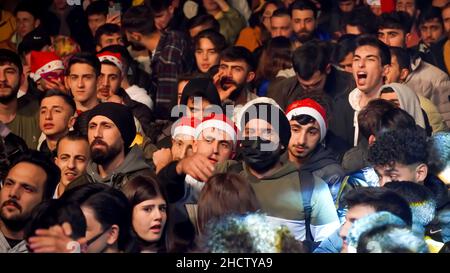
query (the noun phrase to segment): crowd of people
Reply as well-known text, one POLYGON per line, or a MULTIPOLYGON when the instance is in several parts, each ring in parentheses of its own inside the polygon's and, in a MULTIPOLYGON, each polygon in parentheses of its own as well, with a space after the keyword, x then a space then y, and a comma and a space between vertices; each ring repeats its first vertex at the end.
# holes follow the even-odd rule
POLYGON ((118 253, 159 252, 177 253, 210 252, 253 253, 264 252, 323 253, 450 253, 450 0, 104 0, 21 0, 2 3, 0 13, 0 253, 36 252, 118 253))

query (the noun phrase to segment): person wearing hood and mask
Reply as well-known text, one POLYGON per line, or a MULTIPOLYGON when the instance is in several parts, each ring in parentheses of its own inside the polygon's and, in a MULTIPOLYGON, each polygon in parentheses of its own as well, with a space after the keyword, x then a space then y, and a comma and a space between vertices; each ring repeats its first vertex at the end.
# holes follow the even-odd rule
POLYGON ((336 154, 325 145, 325 139, 327 132, 328 121, 326 108, 317 99, 305 98, 307 99, 298 100, 289 105, 286 111, 286 115, 289 121, 291 128, 291 136, 287 153, 289 160, 303 170, 308 170, 325 181, 329 186, 346 174, 336 159, 336 154))
POLYGON ((215 169, 215 173, 234 172, 239 173, 244 179, 250 182, 261 205, 261 210, 268 215, 270 220, 285 224, 292 232, 297 239, 318 242, 324 239, 339 227, 339 222, 330 192, 326 184, 319 178, 306 171, 302 173, 295 164, 281 160, 282 155, 288 147, 291 135, 290 124, 284 112, 274 103, 261 102, 257 100, 248 102, 241 110, 240 115, 241 140, 240 151, 243 162, 229 160, 217 165, 215 169), (308 203, 308 192, 310 198, 308 203))
POLYGON ((108 102, 98 104, 98 105, 89 111, 87 118, 88 126, 88 140, 90 145, 91 155, 91 159, 87 166, 86 173, 70 183, 66 190, 68 190, 76 186, 91 183, 103 183, 121 189, 124 183, 138 175, 145 175, 154 176, 151 166, 145 161, 143 152, 137 145, 131 146, 136 135, 136 129, 133 116, 131 110, 126 106, 121 104, 108 102))
POLYGON ((417 125, 426 130, 427 135, 431 135, 432 129, 430 125, 426 114, 422 108, 421 108, 419 99, 415 93, 407 86, 403 84, 397 83, 391 83, 385 85, 381 87, 380 98, 386 100, 393 102, 398 107, 404 110, 410 114, 414 119, 417 125))

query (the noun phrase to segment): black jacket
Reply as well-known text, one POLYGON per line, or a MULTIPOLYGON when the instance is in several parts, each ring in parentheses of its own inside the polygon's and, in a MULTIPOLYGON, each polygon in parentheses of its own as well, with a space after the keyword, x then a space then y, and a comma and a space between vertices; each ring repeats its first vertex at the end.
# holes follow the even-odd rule
POLYGON ((332 184, 345 174, 339 163, 336 159, 337 155, 330 149, 321 144, 319 144, 312 154, 308 160, 300 169, 309 171, 323 180, 328 184, 332 184))
POLYGON ((450 72, 445 64, 444 55, 444 46, 448 39, 443 39, 432 45, 430 51, 427 55, 428 55, 425 59, 430 63, 436 66, 443 71, 450 75, 450 72))
MULTIPOLYGON (((296 76, 278 81, 274 81, 269 85, 268 89, 267 96, 273 99, 285 110, 287 106, 302 96, 304 92, 297 79, 297 76, 296 76)), ((349 73, 337 70, 336 68, 332 67, 330 73, 328 74, 324 88, 325 94, 327 94, 333 101, 342 94, 347 94, 351 92, 356 86, 352 75, 349 73)))

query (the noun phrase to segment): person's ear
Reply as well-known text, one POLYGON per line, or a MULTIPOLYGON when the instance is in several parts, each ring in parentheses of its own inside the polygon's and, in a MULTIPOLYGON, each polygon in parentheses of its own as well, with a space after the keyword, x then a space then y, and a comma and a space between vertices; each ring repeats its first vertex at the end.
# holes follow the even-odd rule
POLYGON ((407 46, 410 41, 412 37, 411 33, 406 33, 405 38, 405 48, 407 46))
POLYGON ((194 140, 192 145, 192 149, 193 153, 197 153, 198 145, 198 141, 196 140, 194 140))
POLYGON ((254 80, 255 76, 256 76, 255 72, 251 71, 247 74, 246 82, 248 83, 254 80))
POLYGON ((368 143, 369 147, 373 145, 375 143, 376 139, 375 135, 370 135, 368 139, 368 143))
POLYGON ((119 233, 120 229, 119 226, 114 224, 110 227, 110 231, 108 233, 107 243, 110 245, 112 245, 118 242, 119 233))
POLYGON ((328 75, 331 71, 331 64, 327 64, 327 65, 325 69, 325 73, 328 75))
POLYGON ((428 174, 428 168, 426 164, 422 163, 416 167, 416 182, 420 182, 420 183, 424 182, 428 174))
POLYGON ((27 78, 23 72, 19 75, 20 78, 19 83, 20 81, 20 85, 21 87, 24 83, 26 79, 27 81, 27 78))
POLYGON ((409 74, 410 73, 408 69, 404 68, 402 70, 401 68, 400 75, 400 79, 401 83, 405 81, 409 74))
POLYGON ((40 19, 36 19, 34 25, 35 28, 39 27, 41 23, 40 19))
POLYGON ((96 51, 99 52, 102 48, 98 45, 96 45, 96 51))
POLYGON ((143 35, 137 32, 131 32, 130 34, 131 38, 137 41, 141 41, 142 36, 143 35))
POLYGON ((76 121, 76 119, 75 115, 74 115, 70 117, 68 123, 68 127, 69 129, 73 128, 74 125, 76 121))
POLYGON ((67 90, 69 90, 71 93, 69 82, 69 76, 64 76, 64 84, 67 90))
POLYGON ((386 64, 388 65, 384 65, 383 70, 383 77, 387 77, 388 73, 389 74, 391 66, 390 64, 386 64))
POLYGON ((172 15, 173 15, 175 10, 175 7, 172 3, 168 8, 168 12, 172 15))

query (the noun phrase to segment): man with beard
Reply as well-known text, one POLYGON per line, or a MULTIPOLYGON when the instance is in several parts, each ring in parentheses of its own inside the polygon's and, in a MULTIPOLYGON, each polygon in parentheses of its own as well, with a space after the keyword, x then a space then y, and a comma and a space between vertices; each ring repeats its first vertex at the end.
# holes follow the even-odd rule
POLYGON ((291 12, 292 24, 293 30, 296 36, 297 46, 301 46, 305 43, 315 38, 322 40, 330 40, 329 34, 324 33, 318 30, 318 19, 317 21, 318 12, 317 8, 314 3, 308 0, 300 0, 294 2, 290 7, 291 12))
POLYGON ((89 112, 87 117, 88 125, 88 140, 90 145, 91 155, 91 160, 88 164, 87 169, 87 173, 81 176, 68 185, 67 190, 76 186, 91 183, 104 183, 119 189, 128 181, 132 178, 138 175, 154 175, 149 164, 146 164, 142 150, 137 146, 130 147, 136 135, 136 129, 132 113, 127 106, 116 103, 106 102, 98 105, 89 112))
POLYGON ((28 97, 24 97, 18 100, 17 96, 21 83, 24 81, 22 64, 19 56, 15 53, 6 49, 0 49, 0 121, 4 123, 13 133, 24 139, 28 147, 34 149, 37 147, 39 137, 41 133, 39 127, 39 106, 38 102, 28 97))
POLYGON ((218 73, 213 77, 213 81, 217 89, 223 106, 230 105, 234 105, 234 110, 233 117, 241 107, 249 101, 258 98, 256 94, 250 90, 250 84, 254 79, 256 66, 254 58, 249 50, 240 46, 234 46, 226 49, 221 54, 218 73))
POLYGON ((165 119, 169 118, 171 109, 176 103, 177 85, 179 75, 190 71, 193 65, 193 58, 191 58, 191 48, 189 45, 189 41, 184 33, 173 31, 159 31, 154 23, 155 15, 152 10, 144 5, 132 7, 126 11, 122 19, 122 28, 126 35, 128 42, 137 50, 148 50, 151 60, 151 74, 152 78, 151 85, 149 90, 155 98, 155 113, 158 118, 165 119))
POLYGON ((328 185, 332 185, 342 177, 345 173, 340 165, 336 160, 336 155, 326 146, 324 141, 327 133, 327 128, 328 122, 326 109, 318 98, 308 98, 296 101, 289 105, 286 111, 286 115, 289 121, 291 128, 291 136, 288 149, 288 156, 289 160, 303 170, 308 170, 325 181, 328 185))
MULTIPOLYGON (((240 152, 244 162, 232 161, 228 160, 215 166, 215 173, 234 172, 239 173, 243 178, 251 183, 263 212, 267 213, 269 219, 276 222, 285 224, 293 233, 297 239, 303 240, 307 239, 318 242, 327 237, 339 227, 339 222, 330 192, 326 184, 320 179, 309 173, 302 174, 294 164, 282 161, 280 157, 287 149, 291 135, 289 122, 284 113, 276 104, 255 101, 251 101, 242 108, 241 130, 242 138, 240 152)), ((207 175, 212 170, 205 168, 193 168, 185 168, 186 173, 194 177, 201 177, 207 175)))
POLYGON ((24 227, 30 219, 32 210, 40 203, 45 200, 51 199, 57 183, 58 183, 60 176, 59 168, 43 154, 36 151, 31 151, 21 156, 15 163, 13 163, 10 167, 5 178, 2 183, 0 193, 0 253, 11 253, 28 252, 24 238, 24 227))

